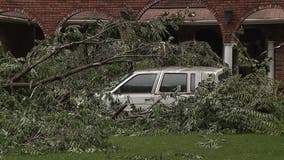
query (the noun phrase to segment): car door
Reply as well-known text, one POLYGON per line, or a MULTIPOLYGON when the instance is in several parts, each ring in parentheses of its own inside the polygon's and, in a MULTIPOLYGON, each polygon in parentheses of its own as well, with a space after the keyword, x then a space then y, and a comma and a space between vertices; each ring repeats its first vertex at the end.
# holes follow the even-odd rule
POLYGON ((157 95, 160 95, 160 97, 163 97, 161 101, 163 103, 167 105, 169 105, 176 102, 176 98, 180 98, 183 96, 187 96, 188 94, 188 74, 186 73, 169 73, 165 72, 167 73, 163 73, 161 79, 158 84, 158 86, 156 92, 157 95), (177 93, 178 97, 174 97, 173 94, 176 93, 177 93))
MULTIPOLYGON (((125 103, 127 100, 130 104, 130 105, 134 106, 137 108, 147 109, 149 107, 154 103, 154 86, 156 86, 157 81, 158 77, 158 73, 140 73, 142 74, 138 74, 134 75, 118 88, 114 93, 114 94, 116 98, 120 103, 125 103)), ((131 106, 129 106, 124 110, 131 110, 131 106)))

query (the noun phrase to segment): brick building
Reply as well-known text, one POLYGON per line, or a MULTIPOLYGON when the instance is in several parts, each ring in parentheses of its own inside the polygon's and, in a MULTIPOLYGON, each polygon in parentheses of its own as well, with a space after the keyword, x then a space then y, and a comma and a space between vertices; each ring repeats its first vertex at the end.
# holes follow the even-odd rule
POLYGON ((215 52, 219 54, 231 68, 234 62, 233 45, 239 40, 246 46, 251 57, 261 60, 264 55, 273 58, 270 67, 269 77, 284 81, 284 47, 281 47, 284 40, 284 0, 103 0, 24 0, 0 0, 0 38, 2 45, 6 51, 10 51, 17 56, 21 56, 27 53, 34 44, 35 39, 42 39, 47 36, 57 34, 61 27, 69 23, 86 23, 98 19, 114 19, 121 18, 121 10, 127 7, 133 11, 136 20, 146 20, 156 16, 166 11, 172 13, 189 8, 193 14, 185 18, 185 25, 181 26, 179 31, 174 33, 177 42, 192 40, 196 40, 207 41, 211 46, 215 52), (235 34, 240 30, 245 34, 239 35, 235 34))

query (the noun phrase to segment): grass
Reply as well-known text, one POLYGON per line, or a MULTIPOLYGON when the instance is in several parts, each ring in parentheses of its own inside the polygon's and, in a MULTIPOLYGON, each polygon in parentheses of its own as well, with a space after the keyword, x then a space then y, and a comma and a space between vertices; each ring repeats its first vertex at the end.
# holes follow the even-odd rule
POLYGON ((205 160, 284 160, 284 136, 273 136, 249 134, 250 135, 213 135, 203 136, 195 134, 193 135, 188 135, 184 136, 176 135, 154 136, 128 137, 112 137, 110 141, 119 148, 118 151, 106 153, 101 152, 97 153, 85 153, 81 154, 61 153, 56 153, 39 156, 27 156, 13 155, 11 154, 3 158, 9 160, 27 160, 25 159, 34 160, 76 160, 80 159, 85 160, 124 160, 122 159, 131 160, 162 160, 197 159, 201 158, 205 160))

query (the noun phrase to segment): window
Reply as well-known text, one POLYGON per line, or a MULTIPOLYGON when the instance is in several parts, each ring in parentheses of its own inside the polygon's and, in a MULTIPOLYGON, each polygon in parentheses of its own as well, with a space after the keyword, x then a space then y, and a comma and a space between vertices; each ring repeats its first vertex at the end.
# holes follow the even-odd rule
POLYGON ((166 75, 165 73, 161 84, 160 91, 161 92, 175 92, 180 86, 180 92, 187 92, 187 74, 175 73, 167 73, 166 75))
POLYGON ((134 77, 127 82, 122 86, 119 88, 119 92, 122 93, 151 93, 157 74, 142 74, 134 77))

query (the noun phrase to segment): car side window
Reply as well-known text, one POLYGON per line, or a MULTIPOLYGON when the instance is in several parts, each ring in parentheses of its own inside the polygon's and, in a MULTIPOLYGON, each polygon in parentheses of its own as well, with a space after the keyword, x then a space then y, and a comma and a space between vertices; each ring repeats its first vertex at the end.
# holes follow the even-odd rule
POLYGON ((136 75, 136 76, 132 78, 119 88, 119 91, 121 94, 126 93, 151 93, 153 88, 153 87, 157 74, 139 74, 141 75, 136 75))
POLYGON ((159 90, 161 92, 175 92, 178 87, 180 87, 180 92, 187 92, 187 74, 183 73, 165 73, 159 90))

